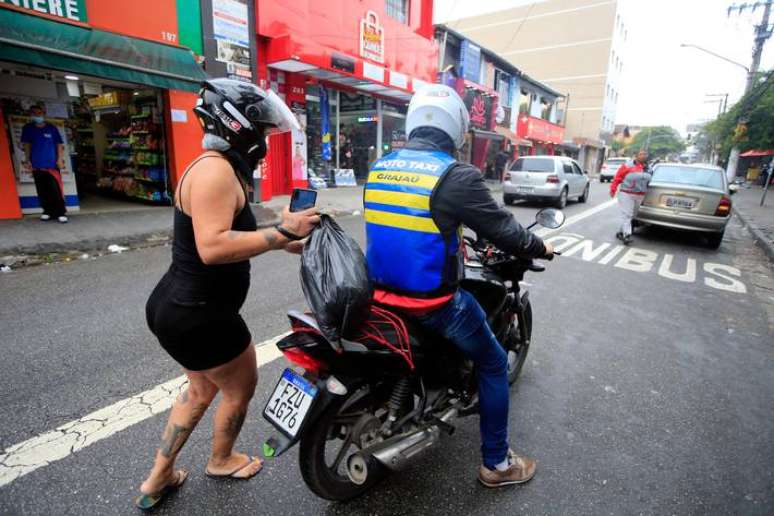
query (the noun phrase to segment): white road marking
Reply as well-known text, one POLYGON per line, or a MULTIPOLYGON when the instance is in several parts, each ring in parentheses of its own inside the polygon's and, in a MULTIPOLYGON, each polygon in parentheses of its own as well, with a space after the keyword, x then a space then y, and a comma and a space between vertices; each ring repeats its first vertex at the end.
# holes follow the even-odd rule
POLYGON ((567 228, 595 214, 608 208, 616 203, 616 199, 611 199, 592 208, 571 216, 567 218, 565 222, 561 227, 556 229, 544 228, 535 231, 535 234, 542 238, 557 231, 563 231, 567 228))
MULTIPOLYGON (((53 430, 7 448, 0 455, 0 488, 37 469, 62 459, 144 420, 170 409, 175 399, 187 383, 186 377, 182 375, 141 393, 119 401, 76 420, 64 424, 53 430)), ((258 368, 282 356, 275 343, 290 333, 284 333, 257 345, 256 354, 258 368)))
MULTIPOLYGON (((141 393, 119 401, 76 420, 64 424, 53 430, 6 448, 0 456, 0 488, 33 471, 62 459, 114 434, 170 409, 175 399, 186 384, 186 376, 180 376, 141 393)), ((274 344, 290 333, 284 333, 257 345, 257 366, 261 367, 283 356, 274 344)), ((616 200, 611 200, 567 218, 564 225, 556 230, 544 228, 535 232, 542 237, 566 228, 599 212, 614 204, 616 200)))

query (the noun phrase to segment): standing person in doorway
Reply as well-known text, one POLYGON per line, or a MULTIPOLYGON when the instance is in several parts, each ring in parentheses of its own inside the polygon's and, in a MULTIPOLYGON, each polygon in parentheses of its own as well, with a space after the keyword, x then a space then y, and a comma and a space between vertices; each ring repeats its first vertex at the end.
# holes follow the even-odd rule
POLYGON ((194 112, 204 127, 203 153, 191 163, 178 184, 175 199, 172 264, 152 293, 146 305, 147 323, 166 352, 181 365, 188 379, 188 389, 179 396, 173 406, 149 476, 142 484, 135 505, 148 511, 184 482, 189 473, 174 467, 180 450, 218 392, 222 397, 214 417, 214 432, 211 452, 205 471, 208 477, 250 479, 262 469, 262 462, 257 458, 233 450, 257 382, 256 357, 251 335, 239 312, 246 298, 250 280, 250 258, 272 250, 300 252, 303 246, 300 240, 307 236, 320 220, 314 209, 291 213, 286 206, 280 225, 257 231, 256 219, 248 202, 245 186, 267 151, 267 134, 272 131, 288 131, 296 121, 289 109, 277 95, 249 83, 226 79, 213 79, 204 83, 194 112))
POLYGON ((55 126, 45 121, 44 116, 44 108, 40 105, 34 105, 29 109, 32 120, 23 127, 21 139, 24 149, 26 160, 30 164, 39 200, 43 213, 40 218, 45 222, 54 218, 61 223, 68 222, 65 205, 61 172, 65 163, 65 147, 61 135, 55 126))
POLYGON ((616 197, 616 191, 621 220, 621 225, 615 236, 628 246, 632 240, 632 220, 636 215, 646 193, 651 176, 647 168, 647 160, 648 154, 645 149, 641 149, 637 154, 634 161, 623 163, 618 170, 610 186, 610 197, 616 197))

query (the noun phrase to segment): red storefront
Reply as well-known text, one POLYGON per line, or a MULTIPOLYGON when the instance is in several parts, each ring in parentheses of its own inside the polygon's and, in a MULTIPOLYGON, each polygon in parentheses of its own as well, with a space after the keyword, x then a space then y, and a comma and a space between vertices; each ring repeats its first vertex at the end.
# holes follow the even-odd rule
POLYGON ((23 214, 41 212, 31 172, 20 143, 20 130, 29 120, 30 105, 43 105, 46 120, 57 128, 65 143, 65 164, 62 173, 65 202, 71 212, 80 209, 85 197, 108 196, 129 202, 168 203, 172 190, 185 166, 200 151, 201 127, 191 115, 200 81, 206 77, 189 48, 201 47, 201 35, 186 13, 178 12, 179 0, 135 0, 121 4, 120 9, 103 0, 69 0, 65 2, 0 2, 0 170, 0 218, 20 218, 23 214))
POLYGON ((565 128, 560 125, 554 124, 543 119, 523 114, 519 114, 517 122, 517 135, 521 138, 531 142, 529 155, 554 155, 555 151, 554 146, 563 143, 565 128))
POLYGON ((304 129, 304 133, 273 136, 263 172, 262 199, 289 193, 294 186, 306 186, 310 174, 333 182, 347 176, 350 181, 363 178, 370 162, 402 144, 405 108, 414 90, 425 83, 434 81, 437 65, 437 48, 433 39, 432 0, 393 3, 379 0, 256 0, 259 84, 277 91, 297 115, 304 129), (323 142, 323 132, 329 136, 323 142))

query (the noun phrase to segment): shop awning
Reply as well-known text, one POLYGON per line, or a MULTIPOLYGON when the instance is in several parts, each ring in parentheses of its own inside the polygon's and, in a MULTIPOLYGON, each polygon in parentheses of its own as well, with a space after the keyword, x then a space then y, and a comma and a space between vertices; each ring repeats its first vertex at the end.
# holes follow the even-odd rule
POLYGON ((197 91, 202 80, 206 79, 206 75, 196 62, 190 50, 180 47, 175 47, 65 23, 61 23, 7 9, 0 9, 0 59, 24 64, 168 89, 197 91))
POLYGON ((774 156, 774 149, 771 150, 753 150, 747 151, 741 154, 740 153, 740 157, 757 157, 770 156, 774 156))
POLYGON ((477 129, 471 129, 475 137, 492 140, 503 140, 504 136, 496 132, 477 129))
POLYGON ((301 73, 317 79, 404 103, 408 103, 414 91, 427 83, 422 79, 372 63, 358 57, 343 54, 332 49, 316 44, 301 37, 289 35, 272 39, 269 45, 267 56, 268 67, 278 70, 301 73))

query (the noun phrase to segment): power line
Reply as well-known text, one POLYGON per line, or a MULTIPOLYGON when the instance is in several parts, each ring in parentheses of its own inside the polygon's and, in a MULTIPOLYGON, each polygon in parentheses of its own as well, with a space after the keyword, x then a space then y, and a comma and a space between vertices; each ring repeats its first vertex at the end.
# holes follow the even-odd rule
POLYGON ((529 18, 533 9, 537 2, 532 2, 528 10, 526 16, 522 20, 520 24, 514 33, 511 39, 507 45, 502 50, 508 50, 511 46, 515 40, 515 39, 526 22, 529 18))

